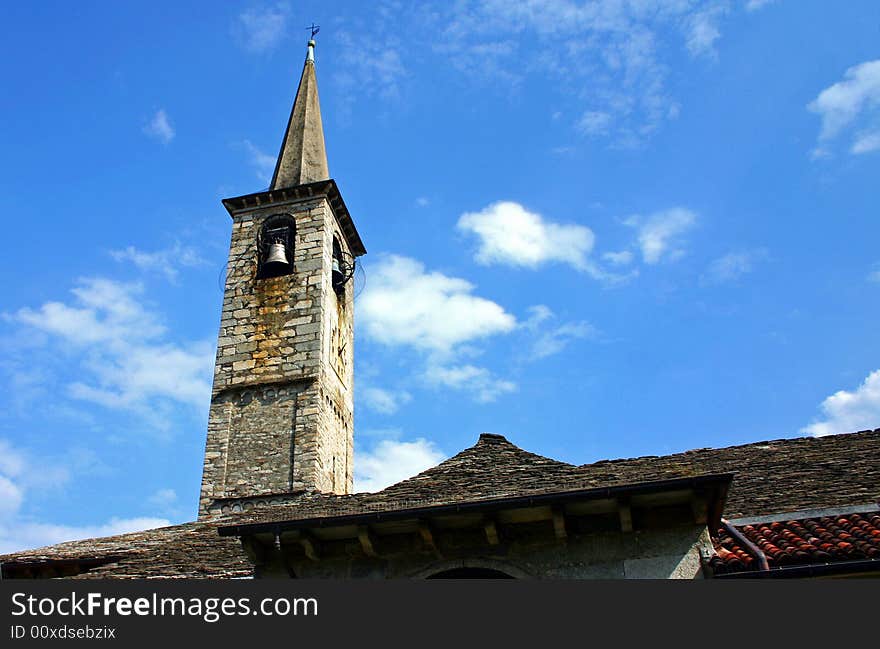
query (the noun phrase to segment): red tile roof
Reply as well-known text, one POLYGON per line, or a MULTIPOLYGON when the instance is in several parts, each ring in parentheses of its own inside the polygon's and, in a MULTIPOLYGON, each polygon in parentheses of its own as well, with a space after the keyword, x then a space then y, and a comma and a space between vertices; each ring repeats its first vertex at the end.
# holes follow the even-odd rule
MULTIPOLYGON (((867 512, 764 523, 737 525, 736 529, 765 554, 770 571, 781 568, 870 560, 880 560, 880 511, 867 512)), ((722 528, 715 543, 716 555, 709 560, 709 566, 716 575, 743 572, 753 572, 758 570, 757 560, 729 534, 722 528)))

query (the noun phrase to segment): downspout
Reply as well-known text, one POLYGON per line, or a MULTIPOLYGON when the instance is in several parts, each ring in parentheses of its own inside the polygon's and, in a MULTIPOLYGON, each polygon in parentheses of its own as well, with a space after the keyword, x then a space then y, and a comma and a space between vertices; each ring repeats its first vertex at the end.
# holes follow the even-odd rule
POLYGON ((752 556, 757 560, 760 571, 765 572, 770 571, 766 556, 761 549, 754 544, 733 525, 723 518, 721 518, 721 524, 725 531, 752 556))

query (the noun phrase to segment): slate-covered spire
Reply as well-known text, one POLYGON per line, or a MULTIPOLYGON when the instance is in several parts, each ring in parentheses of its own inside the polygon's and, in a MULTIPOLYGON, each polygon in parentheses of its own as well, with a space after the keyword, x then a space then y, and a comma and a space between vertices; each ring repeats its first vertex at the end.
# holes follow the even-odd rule
POLYGON ((325 147, 320 109, 314 61, 315 41, 310 39, 304 67, 270 187, 273 190, 323 180, 330 179, 325 147))

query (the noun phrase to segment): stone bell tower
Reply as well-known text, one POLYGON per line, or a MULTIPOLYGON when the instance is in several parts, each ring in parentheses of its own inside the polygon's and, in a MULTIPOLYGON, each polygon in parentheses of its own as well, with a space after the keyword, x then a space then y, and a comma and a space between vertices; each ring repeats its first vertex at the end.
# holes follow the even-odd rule
POLYGON ((353 260, 366 252, 334 180, 330 179, 324 141, 314 62, 314 43, 312 39, 269 190, 222 201, 233 221, 213 385, 199 511, 199 518, 265 503, 291 501, 304 491, 348 493, 352 490, 353 460, 353 260))

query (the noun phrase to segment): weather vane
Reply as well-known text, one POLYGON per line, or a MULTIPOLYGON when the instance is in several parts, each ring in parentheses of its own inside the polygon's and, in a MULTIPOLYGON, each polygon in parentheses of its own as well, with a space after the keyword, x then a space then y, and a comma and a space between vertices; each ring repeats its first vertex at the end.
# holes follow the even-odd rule
POLYGON ((311 31, 311 39, 314 40, 314 38, 319 31, 320 30, 320 26, 313 23, 312 22, 311 26, 306 28, 306 29, 311 31))

